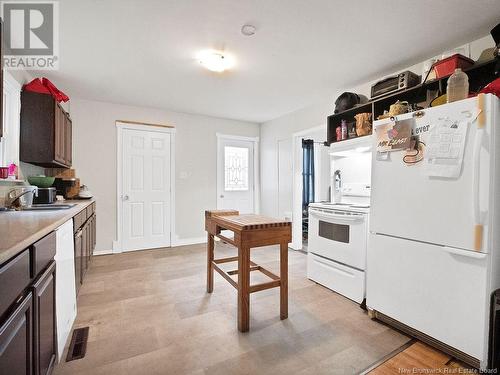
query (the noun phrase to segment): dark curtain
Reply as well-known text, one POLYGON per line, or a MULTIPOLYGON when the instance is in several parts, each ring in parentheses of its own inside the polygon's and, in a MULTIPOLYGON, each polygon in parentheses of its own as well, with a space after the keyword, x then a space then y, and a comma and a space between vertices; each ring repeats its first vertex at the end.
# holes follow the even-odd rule
POLYGON ((303 197, 302 201, 304 210, 307 209, 308 204, 314 201, 314 144, 313 140, 302 140, 303 158, 303 197))

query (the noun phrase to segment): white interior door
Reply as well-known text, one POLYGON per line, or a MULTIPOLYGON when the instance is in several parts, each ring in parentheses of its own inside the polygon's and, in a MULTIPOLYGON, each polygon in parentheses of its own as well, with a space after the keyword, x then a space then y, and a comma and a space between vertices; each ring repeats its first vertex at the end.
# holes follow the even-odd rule
POLYGON ((217 209, 233 209, 237 210, 241 213, 254 213, 254 195, 255 191, 254 186, 254 146, 255 142, 252 140, 243 140, 223 137, 219 137, 218 142, 217 187, 217 209))
POLYGON ((163 247, 171 246, 170 220, 171 202, 171 135, 167 133, 154 131, 123 129, 122 154, 122 247, 123 251, 127 251, 163 247))

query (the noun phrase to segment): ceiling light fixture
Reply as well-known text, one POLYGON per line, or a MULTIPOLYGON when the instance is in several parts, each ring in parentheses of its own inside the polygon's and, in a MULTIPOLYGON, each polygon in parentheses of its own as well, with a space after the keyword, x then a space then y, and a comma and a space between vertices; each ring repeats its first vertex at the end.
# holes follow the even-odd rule
POLYGON ((235 65, 235 60, 233 56, 224 52, 212 50, 206 50, 200 52, 197 57, 199 63, 207 69, 211 71, 218 72, 222 72, 231 68, 235 65))
POLYGON ((246 36, 253 36, 256 32, 256 28, 254 25, 248 24, 244 24, 241 29, 241 33, 246 36))

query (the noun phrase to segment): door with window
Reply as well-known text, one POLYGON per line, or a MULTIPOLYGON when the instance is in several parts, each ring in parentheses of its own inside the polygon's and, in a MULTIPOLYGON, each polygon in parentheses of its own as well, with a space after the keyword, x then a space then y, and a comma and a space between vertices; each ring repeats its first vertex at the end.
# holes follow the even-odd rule
POLYGON ((254 213, 254 167, 255 141, 226 136, 218 136, 217 192, 217 209, 233 209, 237 210, 241 213, 254 213))
POLYGON ((171 135, 166 132, 142 130, 124 129, 122 140, 122 190, 121 194, 122 212, 122 251, 167 247, 171 245, 170 221, 171 213, 171 135))

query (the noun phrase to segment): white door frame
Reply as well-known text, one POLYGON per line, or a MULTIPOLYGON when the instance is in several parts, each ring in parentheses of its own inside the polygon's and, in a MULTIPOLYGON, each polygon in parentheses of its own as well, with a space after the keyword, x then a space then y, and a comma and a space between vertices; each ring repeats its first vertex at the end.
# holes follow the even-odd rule
POLYGON ((121 253, 123 250, 122 246, 123 216, 123 200, 121 199, 123 192, 122 180, 123 178, 123 165, 122 161, 123 143, 123 134, 124 130, 150 131, 170 134, 170 246, 174 246, 175 236, 175 134, 176 130, 174 127, 163 125, 157 125, 120 121, 115 121, 117 129, 117 195, 116 197, 117 201, 116 241, 113 241, 113 253, 121 253))
POLYGON ((302 139, 311 133, 321 130, 326 129, 326 124, 325 124, 297 132, 292 134, 293 170, 293 192, 292 197, 293 201, 292 208, 292 241, 288 246, 295 250, 302 250, 302 191, 303 187, 302 174, 302 163, 303 159, 302 150, 302 139))
POLYGON ((259 148, 259 137, 251 137, 231 135, 224 134, 220 133, 216 133, 217 140, 216 163, 217 167, 216 178, 216 202, 218 201, 217 197, 221 194, 218 190, 219 183, 218 185, 219 179, 223 177, 223 172, 220 168, 218 160, 219 156, 219 151, 222 140, 236 140, 253 142, 254 151, 253 149, 254 159, 253 161, 254 165, 254 177, 253 175, 254 183, 253 199, 254 205, 254 211, 256 214, 260 213, 260 181, 259 148))

